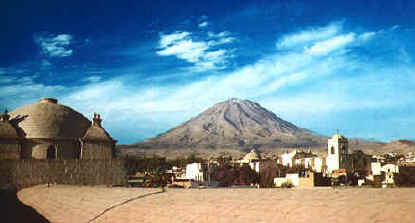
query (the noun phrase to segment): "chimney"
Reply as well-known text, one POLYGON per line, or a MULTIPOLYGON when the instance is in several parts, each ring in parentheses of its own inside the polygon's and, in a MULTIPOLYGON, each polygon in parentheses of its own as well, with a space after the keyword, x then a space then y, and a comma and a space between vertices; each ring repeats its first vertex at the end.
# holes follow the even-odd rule
POLYGON ((100 115, 101 114, 94 113, 93 122, 93 126, 96 126, 101 127, 102 118, 101 120, 100 115))
POLYGON ((0 120, 3 121, 9 121, 10 117, 10 115, 8 113, 7 107, 2 115, 0 115, 0 120))

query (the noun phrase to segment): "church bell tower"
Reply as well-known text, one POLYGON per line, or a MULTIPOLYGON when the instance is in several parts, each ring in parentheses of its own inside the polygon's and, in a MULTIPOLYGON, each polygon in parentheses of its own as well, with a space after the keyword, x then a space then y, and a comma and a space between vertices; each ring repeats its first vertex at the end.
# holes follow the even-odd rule
POLYGON ((327 165, 327 169, 329 173, 330 173, 335 170, 342 169, 346 169, 347 167, 348 145, 348 139, 343 136, 339 134, 335 134, 331 139, 328 139, 328 148, 327 165))

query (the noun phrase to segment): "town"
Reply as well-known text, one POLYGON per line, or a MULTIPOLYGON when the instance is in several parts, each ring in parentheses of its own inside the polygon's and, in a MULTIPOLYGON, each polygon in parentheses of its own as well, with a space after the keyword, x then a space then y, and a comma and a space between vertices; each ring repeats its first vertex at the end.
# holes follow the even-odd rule
POLYGON ((376 187, 415 186, 415 157, 413 151, 406 154, 399 154, 395 152, 390 152, 380 155, 372 155, 359 151, 350 152, 348 148, 348 139, 342 135, 336 133, 328 142, 326 156, 318 156, 309 149, 293 149, 289 151, 285 151, 279 155, 271 154, 261 154, 254 148, 243 157, 237 159, 227 156, 205 159, 194 156, 180 159, 170 160, 160 157, 145 158, 139 159, 127 158, 127 164, 130 171, 128 184, 134 186, 154 186, 161 185, 160 179, 165 179, 168 187, 199 188, 225 186, 242 187, 303 187, 326 186, 363 186, 376 187))

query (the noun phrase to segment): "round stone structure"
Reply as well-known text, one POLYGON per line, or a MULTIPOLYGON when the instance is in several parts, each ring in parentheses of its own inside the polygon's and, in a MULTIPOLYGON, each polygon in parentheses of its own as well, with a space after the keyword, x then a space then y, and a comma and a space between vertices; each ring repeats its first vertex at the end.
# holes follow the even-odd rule
POLYGON ((12 112, 11 113, 11 119, 17 120, 17 127, 26 139, 77 139, 83 136, 92 123, 80 113, 65 105, 58 104, 56 99, 48 98, 44 98, 37 103, 21 107, 12 112))
MULTIPOLYGON (((116 140, 112 138, 101 125, 101 119, 99 114, 94 114, 92 122, 85 117, 80 113, 69 107, 64 105, 58 104, 58 100, 53 98, 43 98, 37 103, 23 106, 11 112, 7 119, 2 118, 1 129, 5 129, 5 126, 13 127, 17 133, 19 142, 19 158, 52 159, 110 159, 112 158, 116 140)), ((8 143, 6 134, 1 134, 0 141, 3 145, 8 143)), ((0 154, 2 153, 1 147, 0 154)))

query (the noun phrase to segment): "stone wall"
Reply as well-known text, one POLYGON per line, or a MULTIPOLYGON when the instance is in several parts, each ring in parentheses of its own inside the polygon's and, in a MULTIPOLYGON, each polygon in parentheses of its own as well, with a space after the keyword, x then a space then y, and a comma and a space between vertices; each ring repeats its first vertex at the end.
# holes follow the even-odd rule
POLYGON ((19 142, 15 140, 0 140, 0 159, 20 159, 21 148, 19 142))
POLYGON ((55 183, 59 184, 82 185, 126 185, 126 172, 125 165, 123 160, 40 160, 28 159, 26 160, 0 160, 0 187, 9 186, 13 186, 18 188, 22 188, 40 184, 55 183))
POLYGON ((30 139, 26 139, 23 144, 22 153, 22 158, 25 159, 35 158, 36 159, 47 159, 47 152, 48 148, 52 146, 57 150, 55 155, 57 159, 75 159, 79 158, 80 152, 80 142, 73 140, 50 140, 30 139))
POLYGON ((96 141, 98 142, 91 141, 87 141, 83 143, 82 150, 81 159, 111 159, 112 157, 113 143, 107 142, 102 142, 96 141))

